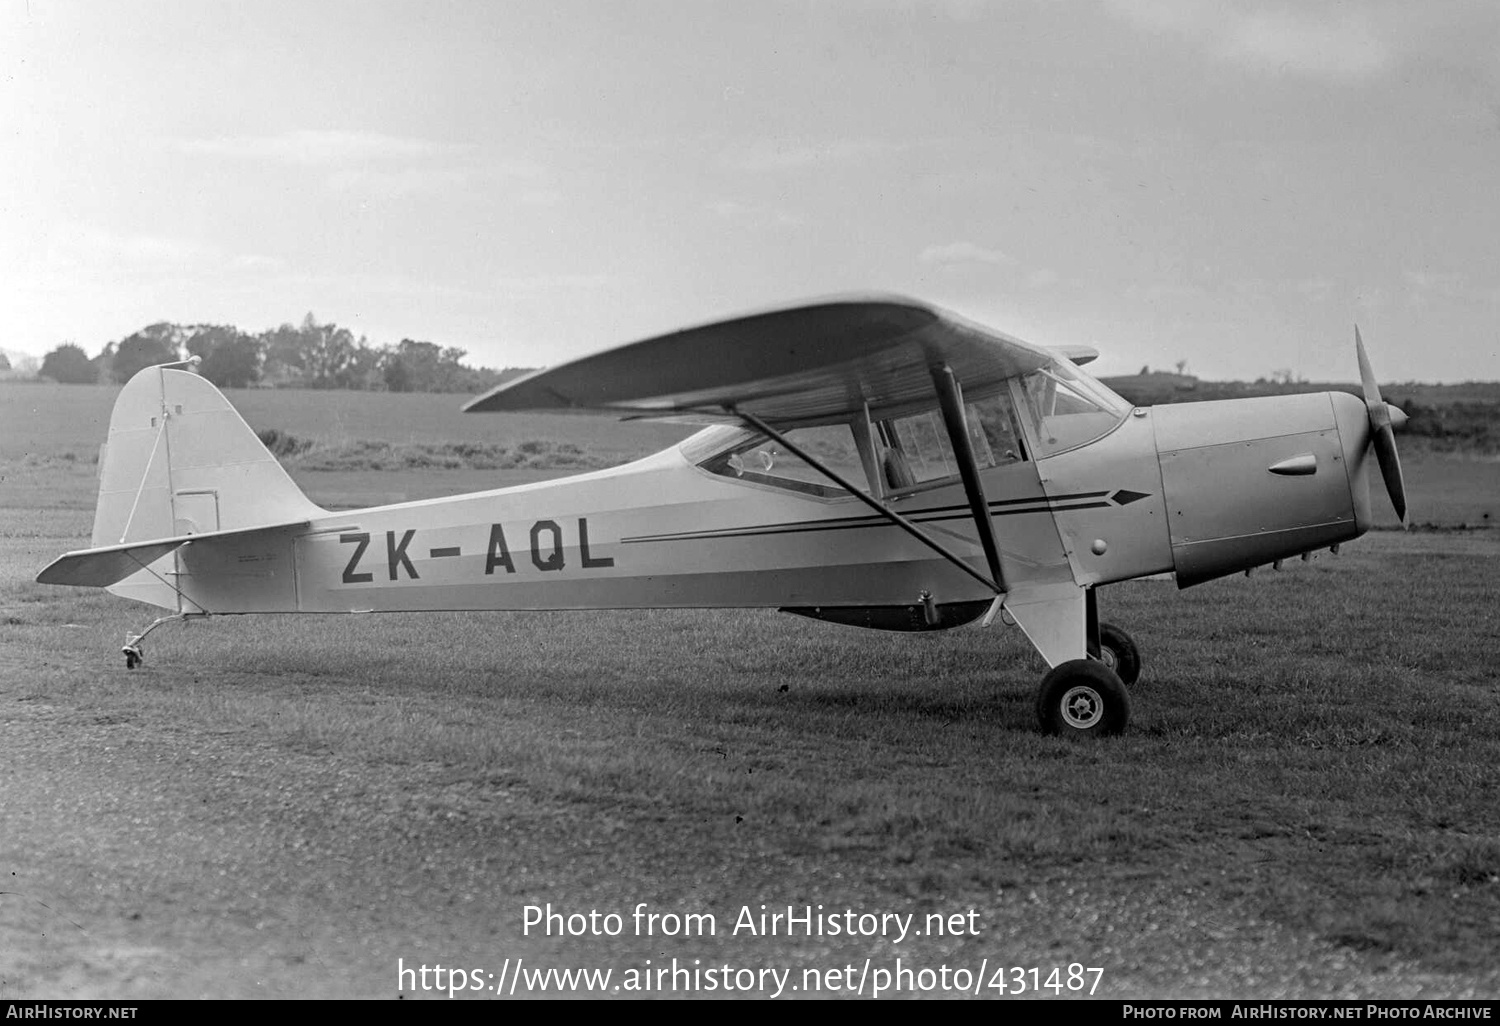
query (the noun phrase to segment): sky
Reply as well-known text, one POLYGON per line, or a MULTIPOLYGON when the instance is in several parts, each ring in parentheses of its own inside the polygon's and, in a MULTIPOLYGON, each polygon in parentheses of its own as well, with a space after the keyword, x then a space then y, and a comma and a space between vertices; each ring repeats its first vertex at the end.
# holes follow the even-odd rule
POLYGON ((150 322, 226 323, 257 331, 313 314, 384 346, 408 337, 466 349, 476 366, 543 366, 680 327, 809 299, 867 293, 905 294, 1038 344, 1096 346, 1103 375, 1177 365, 1206 378, 1253 378, 1284 370, 1309 380, 1354 380, 1353 324, 1358 323, 1383 381, 1500 379, 1500 5, 1490 0, 1259 3, 1200 0, 792 0, 288 2, 0 0, 0 347, 39 355, 68 340, 95 352, 150 322))

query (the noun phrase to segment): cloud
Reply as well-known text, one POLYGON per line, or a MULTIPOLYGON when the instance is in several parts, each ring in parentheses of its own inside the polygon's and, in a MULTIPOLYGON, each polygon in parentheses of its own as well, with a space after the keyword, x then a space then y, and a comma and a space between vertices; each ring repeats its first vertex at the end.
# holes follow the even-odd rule
POLYGON ((1172 305, 1204 297, 1204 291, 1201 287, 1189 284, 1162 281, 1154 283, 1131 283, 1122 290, 1122 296, 1131 303, 1158 304, 1172 305))
POLYGON ((1043 268, 1030 272, 1026 277, 1025 282, 1028 288, 1036 290, 1048 289, 1058 284, 1061 279, 1057 272, 1049 268, 1043 268))
POLYGON ((528 206, 555 206, 563 201, 564 195, 559 189, 545 187, 524 189, 514 195, 516 201, 528 206))
POLYGON ((983 247, 969 241, 958 241, 950 243, 930 245, 921 250, 917 258, 920 263, 932 265, 947 266, 970 264, 1009 265, 1015 264, 1016 260, 1000 250, 983 247))
POLYGON ((749 204, 727 199, 721 199, 705 204, 706 209, 716 217, 740 227, 755 230, 788 228, 800 225, 802 220, 789 212, 767 204, 749 204))
POLYGON ((1290 70, 1316 75, 1358 78, 1377 74, 1392 64, 1395 56, 1392 46, 1380 37, 1376 27, 1354 12, 1347 12, 1332 20, 1319 20, 1315 14, 1300 10, 1257 13, 1234 20, 1220 46, 1224 55, 1250 65, 1258 65, 1275 70, 1290 70))
POLYGON ((324 174, 324 183, 331 191, 379 199, 398 199, 414 195, 452 193, 476 187, 505 188, 521 181, 532 186, 516 196, 520 202, 545 205, 558 202, 562 196, 545 184, 546 168, 523 159, 493 159, 472 145, 444 143, 426 139, 347 130, 300 130, 272 136, 227 137, 179 141, 178 148, 182 153, 313 169, 324 174))
POLYGON ((422 193, 452 192, 465 188, 473 181, 474 175, 470 170, 458 168, 353 168, 333 171, 326 178, 327 185, 334 191, 391 199, 422 193))
POLYGON ((1408 286, 1423 291, 1435 291, 1445 295, 1455 295, 1461 293, 1467 285, 1467 275, 1461 272, 1446 272, 1417 269, 1404 270, 1402 277, 1408 286))
POLYGON ((922 174, 918 180, 919 189, 925 195, 968 202, 974 193, 993 193, 1007 181, 1007 173, 993 167, 965 169, 946 168, 922 174))
POLYGON ((760 173, 797 170, 820 165, 848 163, 894 152, 905 148, 906 144, 870 139, 835 139, 824 141, 790 140, 759 140, 724 151, 720 159, 723 164, 736 170, 760 173))
POLYGON ((560 273, 550 274, 501 276, 493 279, 490 284, 495 288, 505 292, 547 294, 557 290, 580 291, 593 291, 613 287, 617 282, 613 276, 599 273, 560 273))
POLYGON ((1194 0, 1107 0, 1107 8, 1146 31, 1181 36, 1215 57, 1258 70, 1336 79, 1355 79, 1373 76, 1391 67, 1399 58, 1409 8, 1377 5, 1316 6, 1305 4, 1237 10, 1234 4, 1207 4, 1194 0))
POLYGON ((447 158, 472 152, 472 146, 442 143, 426 139, 393 136, 380 133, 342 130, 299 130, 272 136, 219 137, 210 139, 183 140, 177 145, 182 153, 266 161, 305 166, 336 166, 390 161, 401 162, 447 158))
POLYGON ((126 234, 86 225, 69 225, 55 230, 49 240, 44 262, 50 270, 108 274, 133 273, 161 274, 182 271, 234 271, 257 272, 280 267, 280 260, 255 254, 231 254, 217 247, 186 239, 146 234, 126 234))
POLYGON ((1500 299, 1500 290, 1490 284, 1484 284, 1474 281, 1468 273, 1453 271, 1437 271, 1426 269, 1407 269, 1402 272, 1402 279, 1406 289, 1406 302, 1409 307, 1423 307, 1435 301, 1451 304, 1458 303, 1462 304, 1475 303, 1493 305, 1500 299))
POLYGON ((1320 302, 1329 298, 1334 294, 1336 283, 1331 279, 1319 277, 1298 279, 1293 286, 1297 294, 1307 299, 1320 302))

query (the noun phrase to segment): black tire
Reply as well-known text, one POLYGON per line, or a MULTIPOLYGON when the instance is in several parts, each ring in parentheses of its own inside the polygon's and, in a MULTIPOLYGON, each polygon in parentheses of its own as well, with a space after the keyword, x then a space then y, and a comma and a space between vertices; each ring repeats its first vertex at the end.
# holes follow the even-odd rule
POLYGON ((1075 659, 1058 665, 1044 677, 1039 690, 1037 704, 1038 722, 1042 733, 1078 737, 1099 737, 1121 734, 1125 729, 1130 719, 1130 702, 1128 692, 1118 676, 1101 662, 1090 659, 1075 659))
POLYGON ((1112 624, 1100 622, 1099 626, 1101 661, 1115 672, 1126 687, 1133 686, 1139 678, 1141 667, 1141 661, 1139 651, 1132 637, 1122 629, 1112 624))

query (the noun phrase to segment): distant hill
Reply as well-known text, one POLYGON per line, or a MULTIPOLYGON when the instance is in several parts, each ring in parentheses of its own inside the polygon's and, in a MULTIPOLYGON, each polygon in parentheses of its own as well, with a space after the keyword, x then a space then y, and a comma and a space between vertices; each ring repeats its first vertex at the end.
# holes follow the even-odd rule
MULTIPOLYGON (((1136 405, 1148 406, 1165 403, 1332 391, 1345 391, 1359 396, 1362 391, 1359 383, 1341 382, 1299 382, 1283 383, 1262 379, 1254 382, 1232 381, 1224 382, 1204 381, 1191 376, 1166 373, 1148 373, 1137 375, 1100 378, 1111 389, 1136 405)), ((1381 382, 1381 390, 1384 397, 1400 406, 1395 397, 1399 395, 1426 405, 1447 405, 1455 403, 1474 402, 1500 404, 1500 382, 1468 382, 1457 384, 1438 384, 1381 382)))
MULTIPOLYGON (((1119 394, 1128 398, 1137 405, 1152 405, 1180 400, 1166 397, 1181 393, 1194 393, 1204 384, 1197 378, 1190 375, 1147 371, 1140 374, 1100 379, 1119 394), (1140 401, 1131 397, 1136 396, 1161 396, 1149 402, 1140 401)), ((1189 395, 1185 399, 1197 398, 1189 395)))
MULTIPOLYGON (((1500 454, 1500 382, 1467 382, 1459 384, 1381 383, 1382 398, 1404 410, 1410 420, 1402 431, 1403 445, 1414 444, 1433 451, 1491 455, 1500 454)), ((1099 379, 1126 400, 1138 406, 1344 390, 1359 397, 1362 387, 1355 383, 1301 382, 1285 383, 1262 380, 1254 382, 1211 382, 1176 374, 1152 373, 1099 379)))

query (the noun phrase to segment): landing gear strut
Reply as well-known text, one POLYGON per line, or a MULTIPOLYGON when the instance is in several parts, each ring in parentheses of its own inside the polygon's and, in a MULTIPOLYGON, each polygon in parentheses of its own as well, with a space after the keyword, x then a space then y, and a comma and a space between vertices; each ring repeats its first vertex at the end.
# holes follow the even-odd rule
POLYGON ((1044 677, 1038 693, 1036 710, 1039 726, 1043 733, 1077 737, 1093 737, 1114 735, 1124 732, 1130 718, 1130 701, 1127 689, 1139 676, 1140 660, 1135 644, 1127 633, 1113 625, 1099 622, 1096 596, 1093 588, 1085 588, 1084 623, 1086 658, 1076 658, 1059 663, 1044 677))
POLYGON ((205 613, 179 613, 157 618, 148 625, 145 630, 138 634, 127 634, 126 641, 121 650, 125 657, 127 670, 131 670, 144 663, 144 655, 141 644, 147 636, 158 627, 166 623, 176 621, 186 621, 191 617, 202 617, 205 613))

